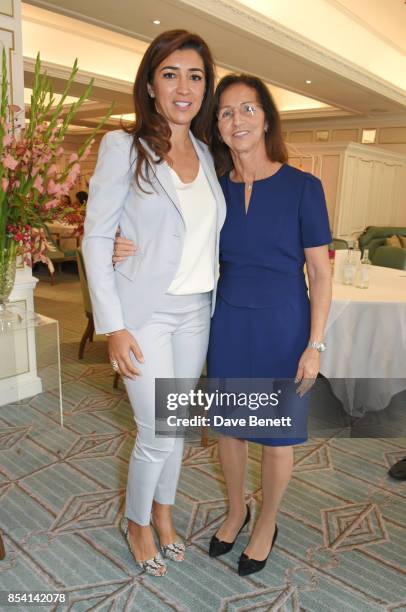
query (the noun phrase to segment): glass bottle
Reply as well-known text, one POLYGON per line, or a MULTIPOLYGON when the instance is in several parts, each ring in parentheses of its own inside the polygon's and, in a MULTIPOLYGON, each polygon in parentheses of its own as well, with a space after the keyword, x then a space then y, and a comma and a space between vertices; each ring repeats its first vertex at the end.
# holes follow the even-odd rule
POLYGON ((354 252, 353 244, 350 244, 348 249, 346 258, 344 262, 343 271, 343 283, 346 285, 351 285, 354 283, 356 271, 356 256, 354 252))
POLYGON ((369 282, 370 270, 371 262, 369 258, 369 249, 364 249, 363 256, 360 263, 359 270, 357 275, 357 279, 356 286, 360 288, 369 288, 369 282))

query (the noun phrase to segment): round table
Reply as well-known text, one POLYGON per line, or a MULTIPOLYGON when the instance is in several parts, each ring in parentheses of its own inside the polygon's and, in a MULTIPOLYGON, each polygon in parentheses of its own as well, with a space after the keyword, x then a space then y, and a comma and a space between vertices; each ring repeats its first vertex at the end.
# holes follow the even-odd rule
POLYGON ((365 412, 382 410, 389 404, 392 396, 406 389, 406 271, 371 266, 369 288, 362 289, 333 282, 333 299, 327 324, 325 338, 327 349, 321 356, 321 366, 320 371, 330 382, 333 392, 341 401, 346 412, 357 417, 362 416, 365 412))

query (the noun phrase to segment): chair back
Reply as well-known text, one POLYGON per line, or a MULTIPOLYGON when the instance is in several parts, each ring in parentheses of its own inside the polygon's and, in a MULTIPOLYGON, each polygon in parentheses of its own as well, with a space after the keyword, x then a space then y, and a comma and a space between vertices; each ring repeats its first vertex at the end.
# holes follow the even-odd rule
POLYGON ((87 279, 85 266, 82 252, 80 247, 76 251, 77 261, 79 276, 81 287, 83 303, 84 309, 87 314, 92 314, 92 306, 89 292, 87 279))
POLYGON ((333 243, 332 241, 333 249, 336 250, 341 250, 348 249, 348 243, 347 241, 343 239, 333 238, 333 243))

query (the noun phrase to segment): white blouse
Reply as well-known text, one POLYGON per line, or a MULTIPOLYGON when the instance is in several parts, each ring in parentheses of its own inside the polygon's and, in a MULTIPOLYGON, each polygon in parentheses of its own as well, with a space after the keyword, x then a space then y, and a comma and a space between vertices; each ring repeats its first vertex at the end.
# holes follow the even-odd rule
POLYGON ((167 292, 174 295, 184 295, 211 291, 214 286, 214 269, 216 222, 217 211, 215 198, 205 174, 200 163, 198 174, 194 181, 187 183, 183 183, 175 171, 170 167, 170 172, 178 197, 186 228, 183 250, 178 270, 167 292))

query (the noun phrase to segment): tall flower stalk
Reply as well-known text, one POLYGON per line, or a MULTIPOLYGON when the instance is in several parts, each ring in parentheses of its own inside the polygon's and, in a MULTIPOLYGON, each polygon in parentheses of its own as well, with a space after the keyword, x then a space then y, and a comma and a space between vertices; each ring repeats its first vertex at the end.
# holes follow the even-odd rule
POLYGON ((93 78, 79 99, 66 110, 65 100, 70 93, 78 71, 78 61, 75 61, 64 91, 59 101, 55 105, 55 98, 51 82, 46 72, 42 70, 40 56, 36 58, 33 89, 27 125, 25 123, 24 110, 10 104, 8 97, 7 62, 5 49, 3 47, 0 113, 0 253, 9 250, 11 242, 17 243, 16 253, 22 255, 27 264, 43 261, 53 270, 52 263, 45 253, 50 246, 47 240, 46 223, 57 220, 64 221, 72 211, 64 204, 62 196, 69 194, 80 174, 81 162, 88 157, 96 135, 110 116, 113 104, 102 120, 85 140, 76 153, 72 153, 62 169, 60 168, 64 151, 64 140, 70 125, 83 103, 91 97, 93 78))

